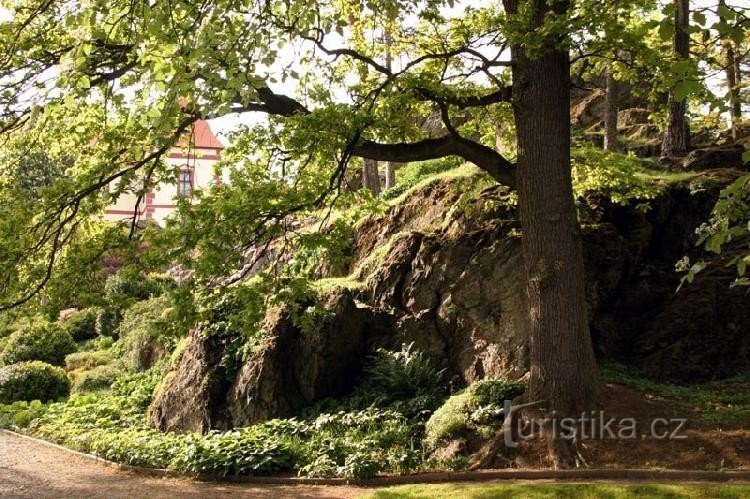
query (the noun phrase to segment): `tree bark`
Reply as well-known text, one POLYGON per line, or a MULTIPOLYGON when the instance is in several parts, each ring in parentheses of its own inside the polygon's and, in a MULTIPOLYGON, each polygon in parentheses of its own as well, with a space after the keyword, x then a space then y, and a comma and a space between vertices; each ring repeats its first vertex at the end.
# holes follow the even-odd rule
MULTIPOLYGON (((667 160, 684 156, 688 151, 690 144, 690 134, 689 127, 686 117, 687 99, 677 100, 671 90, 668 97, 668 111, 667 128, 663 137, 661 156, 667 160)), ((673 47, 677 58, 687 60, 690 56, 689 52, 690 38, 687 29, 689 25, 689 0, 675 0, 676 7, 675 16, 675 32, 673 40, 673 47)))
MULTIPOLYGON (((598 397, 598 372, 589 333, 585 296, 584 270, 580 232, 572 189, 570 153, 570 67, 569 56, 563 40, 550 36, 541 54, 529 58, 523 46, 512 46, 513 104, 518 146, 517 178, 522 235, 522 248, 529 304, 530 338, 530 377, 527 399, 531 401, 544 401, 544 412, 557 418, 580 416, 580 412, 592 408, 598 397)), ((550 428, 544 427, 553 466, 563 468, 576 464, 576 448, 572 440, 564 439, 550 428)), ((529 28, 538 27, 550 9, 563 15, 568 7, 567 2, 553 1, 548 4, 543 0, 525 0, 533 2, 535 10, 535 25, 529 28)), ((511 15, 518 10, 519 0, 504 0, 506 11, 511 15)))
POLYGON ((378 169, 378 161, 370 159, 365 159, 362 171, 362 185, 373 193, 374 196, 379 196, 381 191, 380 181, 378 169))
MULTIPOLYGON (((724 40, 723 45, 725 60, 725 79, 728 91, 730 108, 729 106, 731 125, 731 132, 733 140, 738 140, 738 130, 741 119, 741 100, 739 94, 741 79, 740 64, 735 52, 733 42, 729 40, 724 40)), ((725 0, 719 0, 719 6, 726 6, 725 0)), ((720 17, 720 20, 726 22, 726 18, 720 17)))
POLYGON ((619 103, 618 102, 618 87, 611 68, 607 66, 606 73, 606 87, 605 104, 604 125, 605 131, 603 148, 608 151, 616 151, 619 149, 617 124, 619 103))
MULTIPOLYGON (((393 20, 388 18, 384 32, 385 47, 386 51, 385 58, 385 66, 390 72, 392 69, 392 61, 393 57, 392 54, 393 38, 391 30, 393 29, 393 20)), ((385 190, 395 187, 396 183, 395 168, 397 163, 390 161, 385 164, 385 190)))
POLYGON ((398 163, 392 162, 387 162, 385 170, 385 190, 392 188, 396 186, 396 182, 395 169, 398 163))

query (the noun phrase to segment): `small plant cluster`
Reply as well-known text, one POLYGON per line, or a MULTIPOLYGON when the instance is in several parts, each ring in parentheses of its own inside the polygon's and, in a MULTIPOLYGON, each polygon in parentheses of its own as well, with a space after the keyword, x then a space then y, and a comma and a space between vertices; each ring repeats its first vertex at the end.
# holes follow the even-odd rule
POLYGON ((643 173, 648 162, 633 156, 603 150, 590 146, 574 148, 571 152, 573 183, 574 191, 577 197, 582 197, 591 192, 606 194, 614 203, 625 204, 634 200, 644 200, 652 198, 659 192, 654 182, 650 182, 643 173))
POLYGON ((427 449, 436 449, 440 443, 455 437, 464 435, 469 432, 476 432, 482 436, 489 436, 502 421, 502 409, 505 400, 511 400, 524 392, 524 384, 501 379, 487 379, 474 382, 464 390, 452 396, 439 408, 432 415, 426 424, 424 444, 427 449))

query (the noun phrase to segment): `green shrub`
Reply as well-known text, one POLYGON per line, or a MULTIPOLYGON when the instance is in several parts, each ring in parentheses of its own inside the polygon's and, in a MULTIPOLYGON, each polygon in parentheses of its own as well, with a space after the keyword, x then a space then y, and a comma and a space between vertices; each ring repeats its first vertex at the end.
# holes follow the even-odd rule
POLYGON ((103 336, 116 336, 119 325, 124 316, 124 311, 137 302, 162 295, 167 291, 174 289, 176 285, 174 280, 167 276, 157 274, 148 275, 133 265, 121 268, 117 273, 108 277, 105 286, 105 298, 106 304, 98 313, 96 319, 96 333, 103 336))
POLYGON ((500 420, 493 421, 493 416, 498 416, 505 400, 510 400, 523 393, 524 387, 521 383, 500 379, 488 379, 474 382, 466 389, 448 398, 444 404, 436 410, 427 422, 425 428, 425 447, 432 450, 442 441, 472 430, 476 430, 483 426, 491 426, 500 420))
POLYGON ((134 266, 128 266, 122 268, 116 273, 108 277, 105 286, 105 298, 108 303, 118 309, 123 310, 135 302, 143 300, 163 294, 165 291, 174 286, 174 281, 168 277, 159 275, 153 276, 148 276, 141 270, 134 266))
POLYGON ((364 379, 354 395, 367 400, 367 405, 393 409, 403 413, 408 417, 412 417, 422 412, 434 410, 445 395, 442 385, 443 371, 436 370, 422 352, 416 350, 412 344, 403 344, 400 351, 378 350, 364 370, 364 379))
POLYGON ((72 393, 83 393, 106 389, 108 389, 119 377, 123 375, 122 371, 113 366, 101 365, 88 370, 73 374, 72 393))
POLYGON ((116 337, 117 333, 117 328, 122 318, 122 312, 114 307, 107 306, 97 309, 95 324, 96 335, 103 337, 116 337))
POLYGON ((68 395, 70 391, 70 383, 64 370, 39 361, 17 363, 0 368, 0 403, 11 403, 22 400, 38 400, 45 401, 57 399, 68 395))
POLYGON ((112 360, 111 353, 107 350, 99 350, 95 351, 83 351, 70 354, 65 357, 65 365, 68 370, 86 369, 86 370, 109 364, 112 360))
POLYGON ((99 312, 99 308, 89 308, 74 312, 62 322, 64 328, 71 336, 77 342, 95 338, 97 335, 97 327, 96 329, 97 316, 99 312))
POLYGON ((111 348, 115 342, 114 338, 107 336, 98 336, 96 338, 82 342, 78 344, 78 352, 87 352, 103 350, 107 350, 111 348))
POLYGON ((0 317, 0 339, 6 338, 10 336, 18 327, 16 323, 12 318, 8 317, 3 313, 0 317))
POLYGON ((13 333, 9 338, 6 346, 0 355, 0 365, 8 365, 26 361, 38 360, 55 365, 63 365, 65 356, 76 350, 76 345, 72 338, 62 327, 59 323, 52 323, 40 321, 36 323, 22 328, 13 333))
POLYGON ((585 196, 588 192, 593 192, 608 195, 614 203, 625 204, 632 200, 641 200, 653 198, 659 191, 653 182, 649 182, 643 175, 646 166, 651 163, 636 157, 603 150, 592 146, 573 148, 571 152, 572 173, 574 191, 577 197, 585 196))
POLYGON ((119 339, 115 348, 128 372, 136 372, 143 371, 151 367, 171 345, 174 339, 172 329, 173 321, 173 310, 168 296, 160 296, 136 303, 126 311, 118 328, 119 339))
POLYGON ((439 393, 442 371, 439 372, 431 366, 429 360, 420 352, 414 349, 412 344, 403 344, 400 351, 390 351, 383 349, 378 349, 369 366, 365 367, 366 385, 369 389, 388 395, 394 399, 404 399, 422 395, 439 393))

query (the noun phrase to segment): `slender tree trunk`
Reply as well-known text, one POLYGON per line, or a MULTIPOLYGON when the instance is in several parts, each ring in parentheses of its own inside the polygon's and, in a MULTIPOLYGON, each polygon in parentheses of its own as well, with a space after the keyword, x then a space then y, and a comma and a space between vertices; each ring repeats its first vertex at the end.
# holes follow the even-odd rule
POLYGON ((365 159, 362 171, 362 185, 373 193, 376 197, 379 196, 381 191, 379 174, 378 169, 378 162, 370 159, 365 159))
MULTIPOLYGON (((735 53, 733 42, 727 39, 723 44, 725 59, 725 74, 730 104, 731 133, 733 140, 738 140, 738 130, 741 119, 741 101, 739 93, 741 79, 740 66, 739 61, 735 53)), ((719 0, 719 6, 726 6, 725 0, 719 0)), ((726 19, 720 18, 725 23, 726 19)))
POLYGON ((385 170, 385 190, 392 188, 396 186, 396 182, 395 169, 398 163, 392 162, 387 162, 385 170))
POLYGON ((617 82, 610 67, 606 69, 606 89, 605 102, 604 125, 605 130, 604 137, 604 142, 603 146, 605 150, 612 151, 616 151, 619 149, 617 124, 619 107, 618 98, 618 87, 617 82))
MULTIPOLYGON (((392 68, 392 52, 393 38, 391 30, 393 27, 393 23, 391 19, 389 19, 384 31, 385 45, 386 50, 385 65, 389 72, 392 68)), ((396 183, 395 169, 398 164, 394 162, 387 162, 385 166, 385 190, 395 187, 396 183)))
MULTIPOLYGON (((688 151, 690 144, 690 134, 689 127, 686 117, 687 99, 677 100, 674 96, 674 92, 670 91, 668 98, 668 111, 667 128, 663 138, 661 156, 668 159, 684 156, 688 151)), ((673 46, 676 56, 681 59, 689 59, 689 50, 690 38, 687 29, 689 25, 689 0, 675 0, 676 5, 675 18, 675 32, 673 42, 673 46)))
MULTIPOLYGON (((529 305, 530 335, 530 378, 527 398, 531 401, 544 401, 546 415, 554 414, 555 418, 578 417, 582 411, 592 408, 598 397, 598 373, 589 332, 585 296, 584 270, 580 229, 572 191, 570 152, 570 56, 559 38, 547 40, 542 54, 530 59, 521 45, 512 47, 513 103, 518 145, 517 170, 520 216, 523 229, 522 248, 529 305)), ((564 439, 550 427, 545 427, 545 434, 551 459, 556 469, 576 465, 576 449, 573 441, 564 439)), ((567 2, 553 1, 549 5, 543 0, 525 0, 532 2, 536 10, 535 23, 530 29, 540 25, 549 8, 561 14, 568 8, 567 2)), ((519 0, 503 0, 509 14, 517 12, 519 0)))

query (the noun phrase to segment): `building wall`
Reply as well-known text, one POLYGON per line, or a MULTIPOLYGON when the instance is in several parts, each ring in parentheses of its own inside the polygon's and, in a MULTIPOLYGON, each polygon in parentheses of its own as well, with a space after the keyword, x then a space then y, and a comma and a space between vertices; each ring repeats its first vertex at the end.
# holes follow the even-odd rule
MULTIPOLYGON (((125 193, 113 204, 104 211, 103 219, 110 221, 132 220, 134 213, 138 221, 154 220, 160 225, 164 225, 165 219, 174 212, 178 198, 177 185, 177 177, 174 183, 164 183, 158 186, 144 196, 139 205, 137 213, 135 209, 137 200, 136 194, 125 193)), ((174 147, 166 159, 167 165, 190 171, 193 189, 205 189, 216 183, 221 182, 221 178, 216 178, 214 172, 214 165, 220 158, 221 150, 214 148, 192 148, 187 154, 182 148, 174 147)))

